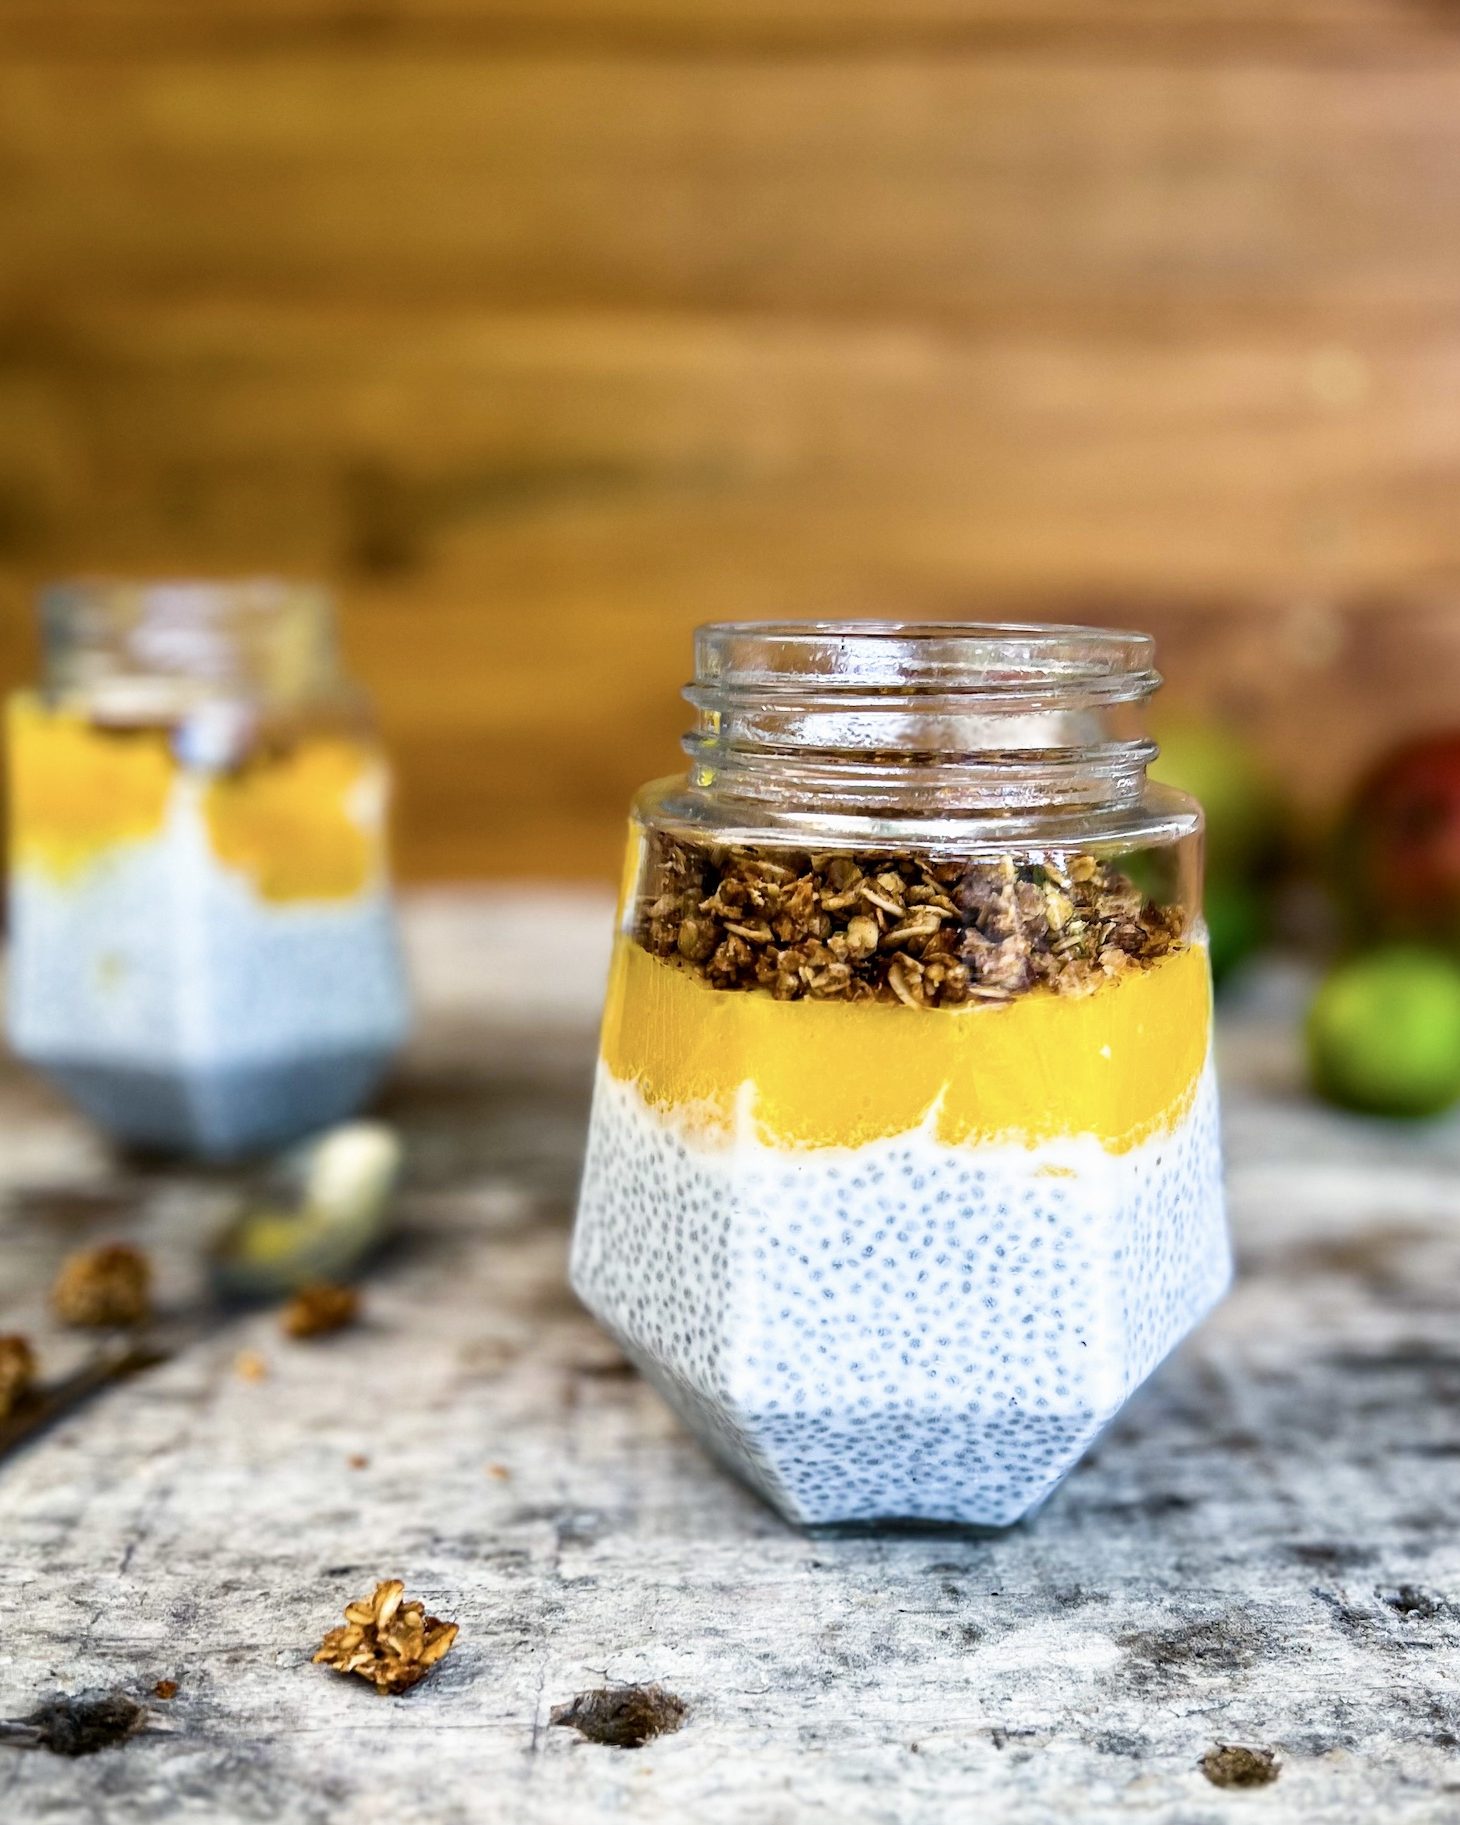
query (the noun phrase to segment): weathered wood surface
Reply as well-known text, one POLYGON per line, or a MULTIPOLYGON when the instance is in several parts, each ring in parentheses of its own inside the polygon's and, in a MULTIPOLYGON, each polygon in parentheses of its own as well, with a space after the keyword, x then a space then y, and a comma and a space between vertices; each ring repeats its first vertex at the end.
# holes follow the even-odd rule
POLYGON ((0 9, 0 684, 26 672, 26 595, 54 571, 319 571, 341 585, 354 663, 380 696, 403 776, 402 863, 413 878, 614 871, 617 817, 631 788, 672 764, 691 625, 712 615, 989 613, 1161 619, 1174 686, 1240 674, 1223 707, 1253 719, 1291 774, 1322 796, 1401 718, 1444 717, 1459 642, 1388 632, 1389 695, 1371 686, 1365 637, 1343 645, 1332 611, 1454 610, 1459 561, 1460 45, 1455 7, 1432 0, 303 0, 8 0, 0 9), (1182 629, 1212 611, 1219 637, 1189 644, 1182 629))
MULTIPOLYGON (((317 1346, 284 1343, 268 1314, 217 1328, 0 1468, 0 1718, 59 1692, 179 1683, 147 1733, 84 1761, 0 1747, 0 1818, 54 1821, 375 1821, 565 1825, 599 1820, 916 1825, 948 1819, 1067 1821, 1453 1821, 1460 1809, 1460 1350, 1460 1127, 1405 1133, 1323 1114, 1301 1095, 1280 981, 1257 1012, 1234 1011, 1224 1034, 1230 1181, 1243 1270, 1238 1290, 1032 1524, 995 1540, 933 1534, 811 1539, 790 1530, 709 1464, 580 1312, 563 1287, 565 1225, 577 1167, 607 910, 529 897, 419 902, 411 915, 428 1019, 392 1105, 412 1145, 405 1239, 369 1282, 370 1326, 317 1346), (392 1572, 463 1628, 459 1645, 427 1685, 396 1701, 309 1665, 310 1650, 346 1600, 392 1572), (551 1706, 604 1681, 660 1680, 690 1707, 682 1731, 635 1752, 601 1748, 548 1724, 551 1706), (1280 1750, 1281 1777, 1258 1793, 1219 1791, 1196 1766, 1216 1741, 1280 1750), (268 1379, 246 1382, 232 1365, 245 1348, 268 1359, 268 1379)), ((156 1251, 175 1318, 186 1317, 201 1247, 226 1189, 215 1177, 120 1168, 45 1094, 11 1071, 0 1080, 0 1326, 32 1329, 54 1364, 69 1346, 45 1322, 42 1292, 62 1252, 82 1238, 131 1234, 156 1251)))

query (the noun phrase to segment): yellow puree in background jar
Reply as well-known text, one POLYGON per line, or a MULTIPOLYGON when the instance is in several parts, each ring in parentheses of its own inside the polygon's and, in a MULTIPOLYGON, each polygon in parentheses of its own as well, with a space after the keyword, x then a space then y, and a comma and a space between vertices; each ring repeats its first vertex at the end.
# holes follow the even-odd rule
POLYGON ((120 846, 147 842, 163 834, 178 786, 196 783, 199 809, 212 851, 222 865, 245 876, 259 896, 273 903, 351 899, 365 888, 380 864, 380 833, 358 802, 379 774, 379 760, 368 746, 334 735, 307 737, 230 773, 194 776, 177 763, 166 729, 105 730, 76 712, 49 710, 35 698, 21 696, 10 709, 10 806, 13 862, 68 884, 99 858, 120 846))

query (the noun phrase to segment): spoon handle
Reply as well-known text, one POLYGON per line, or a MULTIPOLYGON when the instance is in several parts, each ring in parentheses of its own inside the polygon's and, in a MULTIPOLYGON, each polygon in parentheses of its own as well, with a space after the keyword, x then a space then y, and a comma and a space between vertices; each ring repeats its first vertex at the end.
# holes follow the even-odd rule
POLYGON ((0 1422, 0 1458, 22 1445, 96 1393, 167 1360, 167 1352, 146 1344, 133 1343, 103 1348, 66 1378, 41 1388, 21 1403, 6 1420, 0 1422))

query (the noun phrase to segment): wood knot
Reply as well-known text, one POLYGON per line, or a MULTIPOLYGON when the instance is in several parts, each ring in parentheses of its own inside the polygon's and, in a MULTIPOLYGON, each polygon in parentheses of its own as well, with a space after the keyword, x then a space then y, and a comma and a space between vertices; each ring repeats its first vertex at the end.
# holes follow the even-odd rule
POLYGON ((657 1684, 594 1689, 577 1695, 569 1702, 553 1707, 549 1724, 572 1727, 590 1742, 618 1748, 637 1748, 656 1737, 678 1731, 688 1711, 684 1701, 657 1684))

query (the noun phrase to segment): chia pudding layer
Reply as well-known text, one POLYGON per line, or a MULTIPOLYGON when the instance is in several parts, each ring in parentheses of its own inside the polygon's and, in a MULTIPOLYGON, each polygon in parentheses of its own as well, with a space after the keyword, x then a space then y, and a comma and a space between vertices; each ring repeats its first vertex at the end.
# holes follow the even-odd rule
POLYGON ((314 735, 219 769, 182 761, 176 730, 104 728, 24 699, 12 709, 13 840, 8 1020, 12 1045, 107 1131, 127 1143, 225 1158, 278 1145, 353 1113, 372 1092, 406 1033, 408 1010, 383 852, 384 768, 368 744, 314 735))
POLYGON ((1016 946, 984 908, 985 874, 953 871, 920 904, 954 909, 918 925, 906 883, 931 873, 867 874, 871 894, 839 923, 820 914, 851 876, 810 862, 801 906, 813 936, 800 944, 774 895, 768 917, 730 905, 744 948, 726 953, 724 885, 693 878, 677 914, 652 870, 614 957, 572 1261, 572 1282, 584 1301, 710 1450, 791 1519, 807 1525, 900 1519, 996 1527, 1018 1521, 1054 1489, 1138 1385, 1219 1299, 1230 1278, 1210 1037, 1210 976, 1200 927, 1151 910, 1110 872, 1072 871, 1095 885, 1082 897, 1059 865, 989 871, 1007 906, 1025 886, 1043 895, 1056 936, 1090 925, 1090 942, 1056 951, 1029 915, 1016 946), (870 946, 838 944, 852 917, 873 920, 870 946), (1116 942, 1100 923, 1117 903, 1129 925, 1116 942), (713 951, 695 923, 686 947, 684 922, 715 920, 713 951))
POLYGON ((805 1524, 896 1518, 1006 1526, 1044 1500, 1143 1379, 1220 1298, 1230 1274, 1217 1176, 1216 1095, 1209 1067, 1188 1110, 1167 1131, 1118 1156, 1087 1135, 1037 1146, 949 1147, 924 1129, 849 1149, 784 1150, 751 1135, 707 1147, 601 1068, 572 1278, 578 1292, 647 1377, 720 1458, 790 1518, 805 1524))

